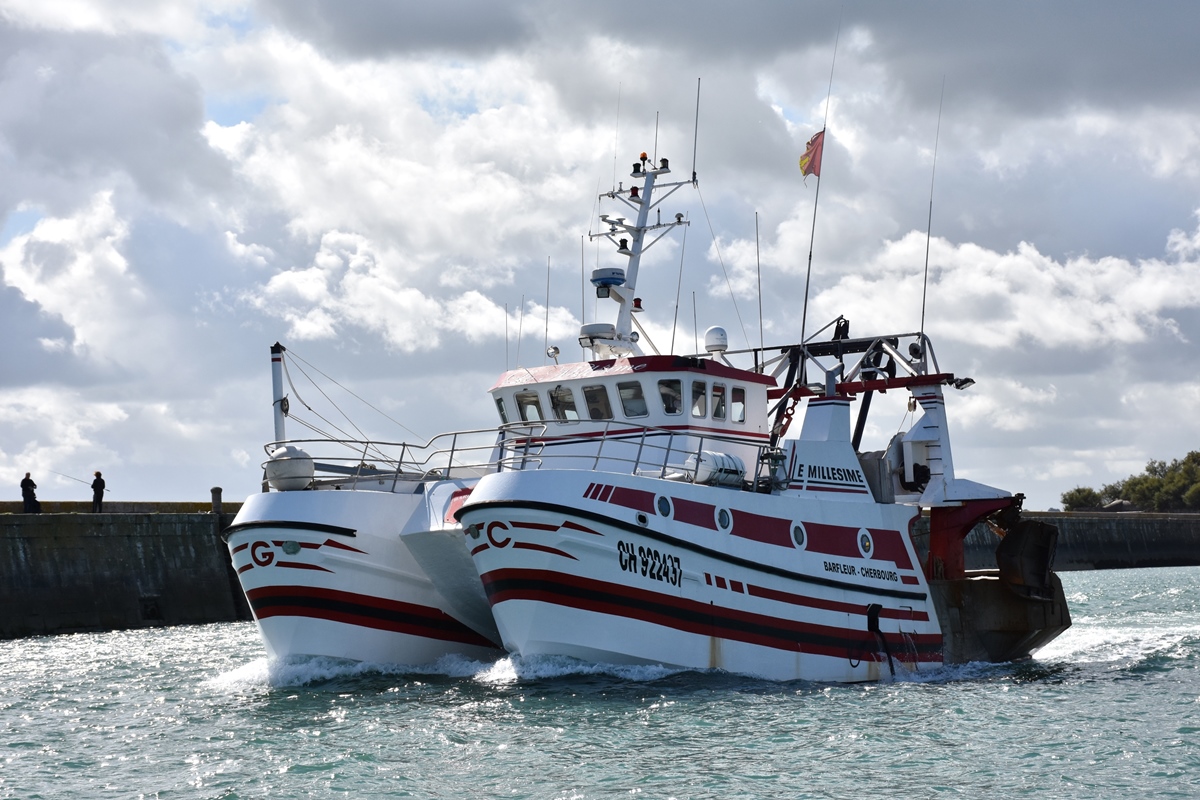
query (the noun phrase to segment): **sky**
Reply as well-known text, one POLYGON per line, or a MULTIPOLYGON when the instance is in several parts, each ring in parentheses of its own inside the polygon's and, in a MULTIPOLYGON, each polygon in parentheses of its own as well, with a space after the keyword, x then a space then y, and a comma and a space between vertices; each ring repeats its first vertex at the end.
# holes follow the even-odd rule
MULTIPOLYGON (((23 473, 32 472, 41 500, 87 500, 92 471, 103 470, 112 500, 206 500, 215 485, 234 501, 259 490, 264 444, 273 438, 269 346, 281 341, 326 394, 291 369, 290 402, 330 421, 339 409, 370 437, 397 442, 497 424, 487 391, 506 367, 543 365, 547 342, 579 359, 578 325, 613 317, 582 289, 581 274, 613 257, 586 238, 601 194, 624 180, 641 150, 669 160, 678 175, 699 177, 663 205, 692 222, 647 253, 639 287, 651 340, 685 354, 710 324, 726 327, 732 348, 798 341, 808 273, 808 324, 818 327, 844 314, 854 336, 918 330, 923 316, 941 368, 977 382, 947 398, 958 475, 1027 495, 1026 509, 1054 508, 1073 486, 1099 487, 1200 447, 1200 52, 1200 7, 1193 2, 1026 2, 664 2, 301 0, 0 0, 0 482, 15 500, 23 473), (821 175, 803 178, 797 164, 807 139, 827 128, 821 175)), ((864 445, 882 447, 904 418, 901 401, 878 404, 864 445)))

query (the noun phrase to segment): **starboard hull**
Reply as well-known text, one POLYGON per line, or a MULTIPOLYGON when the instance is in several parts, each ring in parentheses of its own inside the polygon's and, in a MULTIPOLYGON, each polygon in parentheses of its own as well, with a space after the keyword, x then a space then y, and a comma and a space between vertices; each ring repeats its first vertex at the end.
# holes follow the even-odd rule
POLYGON ((852 682, 875 680, 895 669, 927 670, 942 663, 942 639, 932 600, 906 533, 912 508, 775 497, 771 513, 763 513, 762 496, 732 491, 714 489, 632 476, 559 470, 488 476, 459 513, 505 647, 521 655, 562 655, 606 663, 651 663, 683 668, 714 668, 773 679, 852 682), (856 540, 865 530, 869 547, 865 555, 856 540), (793 537, 796 522, 804 532, 793 537))

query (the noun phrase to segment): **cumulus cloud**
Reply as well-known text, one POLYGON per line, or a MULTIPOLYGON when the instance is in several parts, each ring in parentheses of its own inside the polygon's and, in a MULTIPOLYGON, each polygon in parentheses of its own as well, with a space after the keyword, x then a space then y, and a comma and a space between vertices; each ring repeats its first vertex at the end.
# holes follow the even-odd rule
POLYGON ((149 361, 153 344, 146 333, 169 339, 176 323, 157 308, 138 277, 131 270, 121 248, 128 235, 128 223, 117 215, 110 192, 93 197, 90 206, 70 218, 43 218, 31 233, 15 237, 0 252, 0 265, 5 283, 19 290, 28 301, 36 304, 46 313, 62 319, 73 331, 72 350, 81 358, 143 370, 149 361))
MULTIPOLYGON (((1183 342, 1187 338, 1171 314, 1172 310, 1200 307, 1200 283, 1191 279, 1200 266, 1197 262, 1080 257, 1059 262, 1039 252, 1033 244, 1023 242, 1013 251, 1000 253, 971 244, 954 245, 938 238, 931 243, 928 297, 930 329, 942 337, 985 348, 1005 349, 1029 340, 1047 348, 1097 349, 1139 343, 1162 335, 1183 342)), ((845 276, 818 294, 814 304, 830 312, 835 308, 854 308, 898 326, 914 320, 919 310, 925 234, 913 231, 901 240, 887 243, 861 273, 845 276), (875 297, 888 302, 871 303, 875 297)))

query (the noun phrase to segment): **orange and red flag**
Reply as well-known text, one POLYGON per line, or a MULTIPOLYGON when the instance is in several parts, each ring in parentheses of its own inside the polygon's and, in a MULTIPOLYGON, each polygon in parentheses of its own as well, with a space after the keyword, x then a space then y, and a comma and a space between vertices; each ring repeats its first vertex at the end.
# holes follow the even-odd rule
POLYGON ((813 135, 807 143, 805 151, 798 162, 804 176, 815 175, 819 178, 823 148, 824 129, 813 135))

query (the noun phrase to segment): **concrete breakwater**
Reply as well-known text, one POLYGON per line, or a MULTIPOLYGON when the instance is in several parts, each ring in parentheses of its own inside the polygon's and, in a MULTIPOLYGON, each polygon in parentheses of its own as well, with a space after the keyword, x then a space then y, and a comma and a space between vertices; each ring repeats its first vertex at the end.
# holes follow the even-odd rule
POLYGON ((219 531, 230 524, 240 504, 222 505, 217 503, 106 503, 106 512, 90 514, 90 503, 43 502, 43 514, 23 515, 20 503, 0 503, 0 639, 32 635, 244 620, 251 619, 219 531))
MULTIPOLYGON (((19 502, 0 502, 0 639, 43 634, 247 620, 251 618, 219 532, 229 525, 240 504, 224 504, 214 495, 214 503, 107 503, 105 513, 90 514, 90 503, 44 502, 41 515, 24 515, 19 502)), ((1200 514, 1026 513, 1027 517, 1058 525, 1059 536, 1055 568, 1060 571, 1120 568, 1200 565, 1200 514)), ((967 569, 994 569, 995 534, 981 525, 966 538, 967 569)), ((915 532, 919 551, 927 541, 927 520, 920 520, 915 532)))

